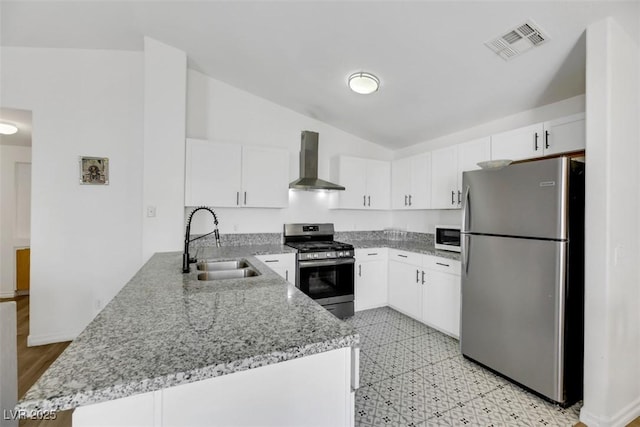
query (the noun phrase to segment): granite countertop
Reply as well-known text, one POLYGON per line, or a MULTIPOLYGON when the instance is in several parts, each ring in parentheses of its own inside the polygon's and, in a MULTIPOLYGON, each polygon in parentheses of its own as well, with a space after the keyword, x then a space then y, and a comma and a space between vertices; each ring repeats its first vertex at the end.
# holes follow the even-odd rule
POLYGON ((245 258, 262 274, 256 277, 208 282, 197 282, 194 265, 190 274, 181 274, 181 252, 156 253, 70 345, 20 401, 16 407, 28 412, 64 410, 202 380, 340 348, 358 345, 359 337, 353 327, 339 320, 307 296, 281 278, 253 255, 294 252, 290 247, 270 244, 219 248, 209 248, 206 252, 207 257, 222 260, 245 258))
POLYGON ((433 244, 433 241, 411 240, 398 240, 380 239, 358 240, 343 239, 342 241, 353 245, 356 249, 375 248, 389 248, 435 256, 460 261, 460 253, 440 250, 436 250, 433 244))

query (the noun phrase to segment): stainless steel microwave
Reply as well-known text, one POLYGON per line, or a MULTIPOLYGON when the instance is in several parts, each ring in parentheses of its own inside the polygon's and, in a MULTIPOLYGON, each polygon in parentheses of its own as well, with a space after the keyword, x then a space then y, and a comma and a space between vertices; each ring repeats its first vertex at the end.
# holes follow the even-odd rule
POLYGON ((461 252, 460 245, 461 240, 460 235, 461 226, 441 225, 436 225, 435 228, 435 249, 451 251, 456 252, 461 252))

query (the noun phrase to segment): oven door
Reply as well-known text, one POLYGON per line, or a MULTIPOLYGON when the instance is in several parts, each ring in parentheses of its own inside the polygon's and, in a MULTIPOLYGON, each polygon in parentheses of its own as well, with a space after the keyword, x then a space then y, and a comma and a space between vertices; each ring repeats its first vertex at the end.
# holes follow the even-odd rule
POLYGON ((312 260, 298 261, 298 272, 296 280, 296 285, 299 289, 322 305, 354 301, 354 270, 355 258, 344 258, 342 259, 312 260))

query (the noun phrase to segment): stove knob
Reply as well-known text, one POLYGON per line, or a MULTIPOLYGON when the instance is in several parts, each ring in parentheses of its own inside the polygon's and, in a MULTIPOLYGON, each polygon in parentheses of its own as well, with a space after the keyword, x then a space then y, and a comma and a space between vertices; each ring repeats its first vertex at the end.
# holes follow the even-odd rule
POLYGON ((340 251, 342 252, 338 252, 338 257, 343 257, 344 256, 344 252, 340 251))
POLYGON ((313 258, 318 258, 318 254, 316 253, 314 253, 313 256, 313 258))

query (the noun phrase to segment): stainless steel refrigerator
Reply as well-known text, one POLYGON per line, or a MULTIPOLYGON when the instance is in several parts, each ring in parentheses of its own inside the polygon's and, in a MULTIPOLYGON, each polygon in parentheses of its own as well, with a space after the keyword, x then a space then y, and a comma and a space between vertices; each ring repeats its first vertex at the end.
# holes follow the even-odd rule
POLYGON ((498 170, 487 169, 463 173, 463 198, 461 238, 462 283, 461 348, 463 355, 547 398, 563 405, 568 405, 582 398, 583 344, 584 235, 584 163, 561 157, 511 165, 498 170))

